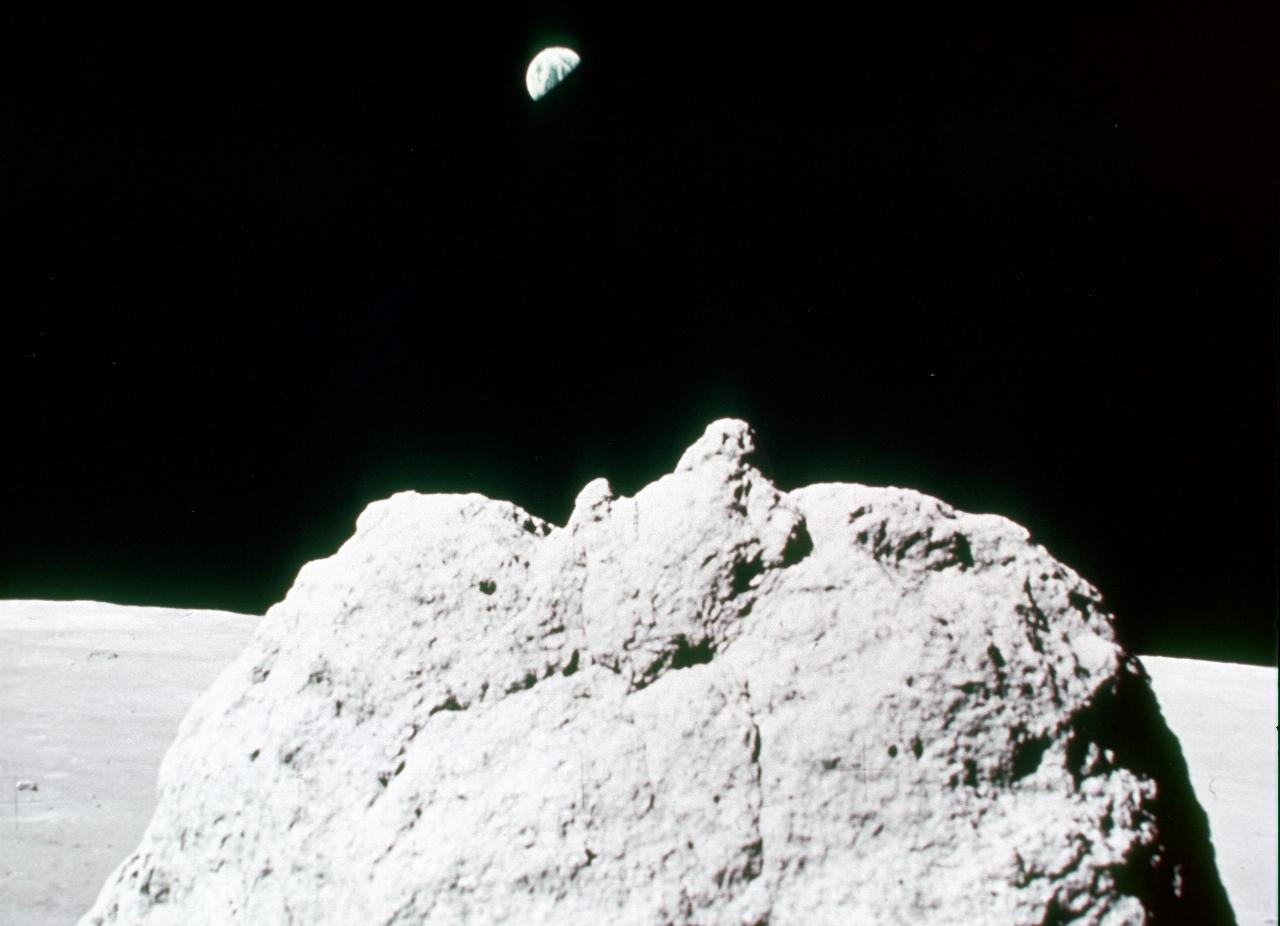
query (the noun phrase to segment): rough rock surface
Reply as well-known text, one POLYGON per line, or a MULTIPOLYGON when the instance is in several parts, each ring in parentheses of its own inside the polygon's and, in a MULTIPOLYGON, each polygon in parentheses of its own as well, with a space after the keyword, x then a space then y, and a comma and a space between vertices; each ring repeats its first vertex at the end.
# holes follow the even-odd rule
POLYGON ((109 879, 83 924, 601 923, 638 924, 1060 923, 1229 922, 1203 818, 1140 665, 1118 646, 1097 591, 1002 517, 965 514, 911 490, 829 484, 782 493, 748 463, 753 437, 743 422, 717 421, 681 459, 675 471, 627 499, 597 479, 581 492, 567 527, 555 528, 509 504, 480 497, 400 494, 366 509, 352 538, 331 558, 305 565, 285 600, 270 610, 247 650, 194 705, 161 769, 159 808, 140 846, 109 879))

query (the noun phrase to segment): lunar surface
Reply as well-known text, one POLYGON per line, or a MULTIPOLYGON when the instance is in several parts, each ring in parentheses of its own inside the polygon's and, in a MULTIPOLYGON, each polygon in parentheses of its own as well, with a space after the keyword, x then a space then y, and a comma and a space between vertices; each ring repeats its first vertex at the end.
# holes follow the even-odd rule
POLYGON ((1277 670, 1272 668, 1150 656, 1141 658, 1152 679, 1161 711, 1180 741, 1198 799, 1208 814, 1219 871, 1241 925, 1277 923, 1277 670))
POLYGON ((533 100, 540 99, 553 89, 580 64, 580 56, 571 49, 563 47, 549 47, 538 53, 529 64, 526 74, 526 85, 528 93, 533 100))
POLYGON ((105 879, 139 840, 156 806, 155 783, 160 760, 175 738, 180 721, 196 698, 244 647, 261 618, 223 612, 130 607, 90 602, 0 601, 0 924, 7 926, 68 926, 89 907, 105 879))
MULTIPOLYGON (((105 879, 138 842, 156 806, 154 784, 160 763, 191 703, 248 643, 261 618, 217 612, 135 608, 93 602, 0 602, 0 781, 4 788, 0 822, 0 922, 33 926, 66 926, 89 908, 105 879)), ((1276 922, 1276 669, 1143 656, 1163 714, 1181 742, 1197 797, 1208 814, 1220 872, 1241 926, 1276 922)))

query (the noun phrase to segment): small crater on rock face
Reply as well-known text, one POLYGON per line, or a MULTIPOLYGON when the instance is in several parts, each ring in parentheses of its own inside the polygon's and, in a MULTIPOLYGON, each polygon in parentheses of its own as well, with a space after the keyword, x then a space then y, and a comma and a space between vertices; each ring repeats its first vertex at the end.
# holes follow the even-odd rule
POLYGON ((1000 650, 995 644, 990 644, 987 649, 987 653, 992 662, 997 669, 1002 669, 1005 665, 1005 660, 1000 650))
POLYGON ((898 749, 896 745, 890 745, 887 750, 890 758, 895 758, 898 753, 898 749))
POLYGON ((978 782, 977 773, 977 763, 972 759, 965 759, 964 764, 965 773, 963 781, 965 785, 972 787, 976 787, 978 782))
POLYGON ((253 684, 259 684, 265 681, 270 676, 270 669, 262 666, 258 666, 253 669, 252 678, 253 684))
POLYGON ((486 579, 481 581, 478 586, 479 590, 486 595, 492 595, 496 590, 496 584, 494 581, 486 579))
POLYGON ((839 758, 829 758, 821 760, 821 764, 824 771, 832 771, 838 768, 840 763, 839 758))
POLYGON ((911 750, 916 759, 920 759, 923 752, 923 746, 921 741, 918 736, 913 738, 911 744, 911 750))
POLYGON ((256 761, 260 754, 260 749, 254 749, 249 755, 250 761, 256 761))
POLYGON ((574 650, 568 662, 562 671, 562 674, 567 677, 577 673, 579 666, 579 654, 578 650, 574 650))
POLYGON ((343 705, 343 700, 336 700, 335 703, 334 716, 336 717, 341 716, 343 705))

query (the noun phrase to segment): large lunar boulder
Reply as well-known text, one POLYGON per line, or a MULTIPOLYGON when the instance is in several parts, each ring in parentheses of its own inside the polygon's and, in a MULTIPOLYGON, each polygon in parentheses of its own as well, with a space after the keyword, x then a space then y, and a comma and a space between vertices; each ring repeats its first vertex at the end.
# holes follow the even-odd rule
POLYGON ((1118 645, 1097 591, 1003 517, 965 514, 913 491, 831 483, 783 493, 748 463, 753 437, 743 422, 716 421, 670 474, 627 499, 599 479, 583 489, 567 527, 553 527, 510 504, 475 496, 399 494, 364 511, 353 537, 331 558, 305 565, 285 600, 270 610, 247 650, 194 705, 161 768, 159 807, 141 844, 108 881, 83 924, 627 924, 1214 923, 1232 918, 1212 861, 1204 815, 1139 664, 1118 645))

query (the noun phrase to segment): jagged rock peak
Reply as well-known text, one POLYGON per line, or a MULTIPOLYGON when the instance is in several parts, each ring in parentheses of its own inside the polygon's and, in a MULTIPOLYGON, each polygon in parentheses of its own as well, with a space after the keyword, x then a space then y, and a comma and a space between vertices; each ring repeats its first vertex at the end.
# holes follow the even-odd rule
POLYGON ((736 419, 719 419, 709 424, 700 438, 684 452, 676 466, 676 473, 694 470, 713 459, 722 458, 732 464, 736 464, 750 457, 755 452, 755 434, 746 422, 736 419))

